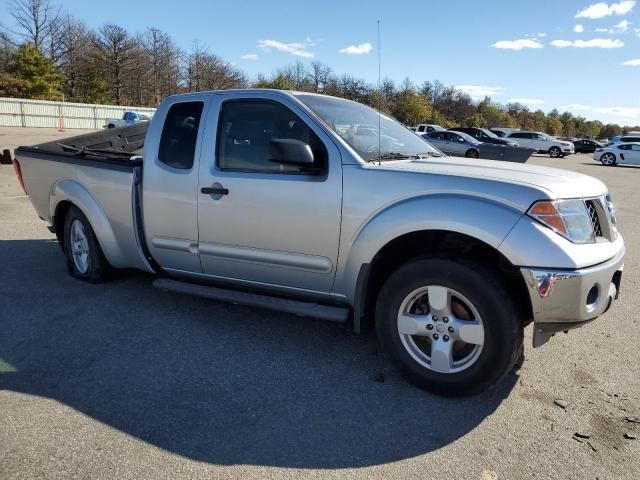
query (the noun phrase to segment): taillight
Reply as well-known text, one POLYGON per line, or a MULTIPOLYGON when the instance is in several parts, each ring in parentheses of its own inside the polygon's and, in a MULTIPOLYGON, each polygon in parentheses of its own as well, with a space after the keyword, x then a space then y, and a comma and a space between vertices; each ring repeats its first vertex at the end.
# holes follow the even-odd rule
POLYGON ((20 165, 17 159, 13 159, 13 163, 14 169, 15 172, 19 183, 25 194, 29 194, 28 193, 25 187, 23 179, 20 165))

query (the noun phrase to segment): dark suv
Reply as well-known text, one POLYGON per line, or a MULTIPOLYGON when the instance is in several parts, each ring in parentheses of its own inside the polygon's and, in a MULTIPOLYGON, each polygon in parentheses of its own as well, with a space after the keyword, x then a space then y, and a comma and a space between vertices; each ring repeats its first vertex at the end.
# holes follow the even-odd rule
POLYGON ((500 145, 506 145, 515 147, 519 146, 518 142, 513 140, 499 137, 495 134, 487 129, 482 128, 466 127, 458 127, 454 128, 450 128, 449 130, 461 132, 465 133, 475 138, 479 141, 484 143, 488 143, 500 145))

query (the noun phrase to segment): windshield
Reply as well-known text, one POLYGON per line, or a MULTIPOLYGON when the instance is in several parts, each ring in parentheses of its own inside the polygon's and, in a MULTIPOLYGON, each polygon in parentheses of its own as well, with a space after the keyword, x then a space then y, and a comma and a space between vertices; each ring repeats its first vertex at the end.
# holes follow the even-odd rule
POLYGON ((489 137, 492 138, 499 138, 496 134, 491 131, 487 129, 479 129, 483 132, 489 137))
POLYGON ((374 160, 380 157, 386 160, 404 158, 419 155, 440 157, 441 153, 416 134, 395 120, 383 114, 379 116, 377 111, 369 107, 352 101, 326 96, 307 94, 298 94, 297 98, 305 104, 342 138, 366 161, 374 160))
POLYGON ((477 143, 481 143, 480 141, 468 134, 463 132, 457 131, 455 131, 455 134, 461 137, 468 142, 476 144, 477 143))

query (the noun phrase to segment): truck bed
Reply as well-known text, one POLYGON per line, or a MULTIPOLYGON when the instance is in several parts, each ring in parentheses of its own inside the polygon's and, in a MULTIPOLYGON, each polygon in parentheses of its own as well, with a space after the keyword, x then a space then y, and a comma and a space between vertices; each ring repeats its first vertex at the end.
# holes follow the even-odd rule
POLYGON ((111 129, 31 146, 21 146, 14 151, 26 190, 40 218, 54 225, 57 230, 62 228, 61 218, 56 219, 58 204, 69 202, 79 207, 91 219, 104 252, 111 265, 121 268, 131 267, 149 271, 149 267, 140 249, 139 194, 142 171, 142 154, 148 122, 111 129))
POLYGON ((31 155, 36 154, 41 159, 71 163, 91 165, 99 168, 100 164, 109 165, 117 165, 130 168, 141 164, 141 159, 132 157, 142 155, 144 147, 144 139, 150 122, 141 122, 134 125, 104 130, 93 133, 47 142, 32 146, 21 146, 16 149, 16 156, 31 155))

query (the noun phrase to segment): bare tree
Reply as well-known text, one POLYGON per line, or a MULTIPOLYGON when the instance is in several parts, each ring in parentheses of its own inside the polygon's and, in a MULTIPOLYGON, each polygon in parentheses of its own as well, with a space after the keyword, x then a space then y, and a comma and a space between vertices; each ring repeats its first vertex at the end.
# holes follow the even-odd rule
POLYGON ((187 58, 186 79, 186 85, 189 92, 196 91, 236 88, 245 86, 248 82, 243 72, 238 69, 234 66, 211 53, 204 47, 197 42, 195 42, 193 47, 187 58))
POLYGON ((97 56, 104 69, 113 101, 118 105, 122 104, 125 85, 131 74, 131 66, 133 62, 133 58, 132 51, 135 47, 135 43, 126 30, 117 25, 107 24, 99 29, 95 42, 97 56))
POLYGON ((66 15, 59 20, 59 67, 65 76, 65 92, 67 96, 76 99, 81 96, 84 84, 88 75, 88 69, 92 67, 90 60, 90 55, 93 48, 91 34, 83 23, 68 15, 66 15))
POLYGON ((329 82, 332 73, 332 69, 329 66, 318 61, 311 62, 309 76, 312 88, 315 93, 322 93, 324 88, 329 82))
POLYGON ((13 32, 31 43, 42 52, 45 53, 45 41, 57 19, 59 15, 59 9, 53 6, 49 0, 11 0, 8 9, 16 24, 19 30, 13 32))

